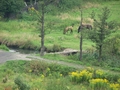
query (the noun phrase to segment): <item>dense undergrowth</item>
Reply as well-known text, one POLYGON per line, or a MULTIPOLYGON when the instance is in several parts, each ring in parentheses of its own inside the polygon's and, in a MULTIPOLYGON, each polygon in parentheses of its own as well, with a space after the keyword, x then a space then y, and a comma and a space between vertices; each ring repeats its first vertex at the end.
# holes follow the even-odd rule
POLYGON ((89 67, 82 70, 77 69, 64 66, 58 65, 54 63, 50 64, 36 60, 30 61, 17 60, 19 61, 9 61, 5 63, 0 65, 0 81, 1 79, 0 85, 0 89, 3 90, 41 90, 80 90, 102 90, 119 90, 120 88, 120 78, 119 73, 114 73, 110 71, 104 71, 100 69, 96 69, 89 67))

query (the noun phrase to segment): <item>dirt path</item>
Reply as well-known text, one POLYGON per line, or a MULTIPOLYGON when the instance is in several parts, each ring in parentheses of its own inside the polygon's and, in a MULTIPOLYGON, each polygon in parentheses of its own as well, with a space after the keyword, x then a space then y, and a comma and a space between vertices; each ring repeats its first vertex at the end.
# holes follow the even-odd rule
POLYGON ((79 69, 86 68, 84 66, 76 64, 66 62, 62 61, 58 61, 45 59, 42 58, 34 55, 26 54, 22 54, 18 52, 9 52, 0 50, 0 63, 3 63, 10 60, 39 60, 44 61, 48 63, 52 63, 59 64, 67 66, 77 68, 81 68, 79 69))
POLYGON ((26 57, 29 55, 25 54, 21 54, 18 52, 9 52, 0 50, 0 63, 3 63, 9 60, 30 60, 32 59, 26 57))
MULTIPOLYGON (((9 52, 0 50, 0 63, 3 63, 7 61, 14 60, 39 60, 49 63, 59 64, 62 65, 75 68, 78 69, 83 69, 87 67, 87 66, 80 65, 78 64, 71 63, 62 61, 58 61, 45 59, 42 58, 34 55, 28 54, 22 54, 18 52, 9 52)), ((96 69, 101 69, 105 71, 105 72, 109 72, 113 73, 120 74, 119 72, 109 71, 110 70, 103 69, 99 67, 95 67, 91 66, 96 69)))

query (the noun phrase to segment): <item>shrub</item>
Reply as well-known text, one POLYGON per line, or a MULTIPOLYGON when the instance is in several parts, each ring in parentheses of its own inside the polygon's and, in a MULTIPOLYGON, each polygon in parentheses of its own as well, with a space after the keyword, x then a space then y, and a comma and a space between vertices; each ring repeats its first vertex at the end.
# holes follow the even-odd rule
POLYGON ((105 73, 104 79, 105 78, 110 81, 113 82, 117 82, 120 77, 120 75, 119 74, 111 73, 105 73))
POLYGON ((0 45, 0 49, 4 50, 9 51, 9 48, 5 45, 0 45))
POLYGON ((115 85, 115 83, 111 83, 109 87, 110 89, 108 90, 119 90, 120 88, 120 84, 116 83, 115 85))
POLYGON ((58 52, 63 50, 65 48, 60 46, 61 45, 55 44, 52 46, 48 47, 46 51, 49 52, 58 52))
POLYGON ((17 85, 19 90, 30 90, 30 86, 26 83, 28 82, 25 82, 24 78, 20 76, 19 76, 17 77, 16 77, 14 81, 16 85, 17 85))
POLYGON ((46 71, 48 67, 47 63, 40 61, 35 60, 33 61, 29 61, 31 62, 27 63, 26 68, 27 72, 29 72, 35 74, 35 75, 46 74, 46 71))
POLYGON ((90 80, 90 87, 94 90, 107 90, 108 86, 108 80, 104 79, 102 79, 96 78, 98 79, 94 79, 90 80))
POLYGON ((72 80, 73 81, 78 83, 87 82, 92 78, 92 73, 88 71, 85 69, 85 70, 80 71, 82 72, 78 72, 78 71, 70 73, 72 80))
POLYGON ((55 72, 58 73, 58 72, 64 76, 66 76, 70 73, 68 72, 71 72, 75 70, 75 68, 68 67, 60 65, 52 64, 50 64, 49 67, 51 71, 51 73, 55 72))
POLYGON ((94 78, 104 78, 105 73, 103 73, 105 72, 99 69, 97 70, 95 70, 95 74, 94 78))

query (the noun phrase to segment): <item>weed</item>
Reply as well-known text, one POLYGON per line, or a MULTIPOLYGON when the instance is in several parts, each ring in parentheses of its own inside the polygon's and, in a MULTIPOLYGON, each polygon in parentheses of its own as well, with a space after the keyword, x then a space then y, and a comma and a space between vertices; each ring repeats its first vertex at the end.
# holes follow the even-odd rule
POLYGON ((5 45, 0 45, 0 49, 4 50, 9 51, 9 48, 5 45))

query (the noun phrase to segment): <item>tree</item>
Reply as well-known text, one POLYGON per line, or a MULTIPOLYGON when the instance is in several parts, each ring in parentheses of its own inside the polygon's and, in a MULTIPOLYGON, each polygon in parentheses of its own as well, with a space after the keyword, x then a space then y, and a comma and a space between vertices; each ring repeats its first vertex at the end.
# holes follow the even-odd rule
POLYGON ((0 15, 5 18, 9 19, 11 14, 15 14, 20 11, 21 8, 24 8, 22 6, 24 5, 24 1, 22 0, 0 0, 0 15))
POLYGON ((45 49, 44 42, 45 33, 44 26, 44 21, 46 20, 44 20, 46 9, 47 6, 55 1, 56 0, 39 0, 40 10, 41 11, 38 11, 33 8, 33 9, 36 13, 36 14, 38 17, 38 21, 41 25, 39 26, 41 26, 40 31, 40 35, 39 35, 41 38, 41 42, 40 55, 43 56, 44 54, 45 49))
MULTIPOLYGON (((83 33, 81 29, 81 33, 80 33, 80 57, 79 60, 82 60, 82 44, 83 44, 83 34, 82 34, 83 33)), ((81 10, 81 22, 80 22, 80 26, 82 26, 82 22, 83 22, 83 15, 82 15, 82 10, 81 10)), ((82 28, 81 28, 82 29, 82 28)))
POLYGON ((105 40, 107 37, 107 36, 111 34, 111 30, 113 30, 114 26, 114 24, 111 24, 111 21, 107 22, 109 21, 107 21, 109 17, 110 11, 107 7, 103 7, 105 8, 102 8, 102 12, 99 14, 98 15, 98 20, 95 19, 95 13, 93 12, 92 11, 91 18, 94 19, 94 31, 93 29, 89 35, 90 39, 96 44, 96 48, 98 51, 98 59, 99 61, 102 60, 103 44, 104 46, 105 40))

